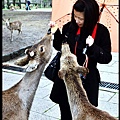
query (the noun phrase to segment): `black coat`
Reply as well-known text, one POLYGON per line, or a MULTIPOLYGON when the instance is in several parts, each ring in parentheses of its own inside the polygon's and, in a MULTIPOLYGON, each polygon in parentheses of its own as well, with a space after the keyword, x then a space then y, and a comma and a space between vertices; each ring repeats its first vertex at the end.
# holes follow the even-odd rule
MULTIPOLYGON (((110 34, 107 28, 103 25, 99 23, 98 24, 96 34, 93 45, 87 49, 88 62, 88 66, 89 72, 86 77, 86 79, 83 79, 83 85, 87 93, 88 97, 88 98, 93 105, 98 106, 98 94, 99 88, 100 76, 99 72, 97 68, 97 63, 103 64, 107 64, 112 60, 111 49, 111 45, 110 34)), ((71 52, 74 53, 75 46, 76 40, 76 34, 77 30, 72 26, 70 22, 63 26, 62 35, 59 30, 59 28, 54 35, 53 46, 56 50, 61 50, 61 46, 62 42, 65 38, 65 35, 68 31, 69 33, 67 41, 67 42, 69 45, 71 52)), ((57 77, 53 85, 52 91, 50 96, 51 100, 57 103, 63 103, 61 102, 67 100, 67 95, 65 86, 64 81, 60 79, 57 77)), ((89 34, 86 32, 83 33, 81 30, 80 36, 78 40, 78 44, 76 52, 77 60, 79 64, 79 65, 83 65, 83 64, 85 60, 85 56, 83 53, 83 48, 85 48, 86 44, 86 38, 87 38, 89 34)))

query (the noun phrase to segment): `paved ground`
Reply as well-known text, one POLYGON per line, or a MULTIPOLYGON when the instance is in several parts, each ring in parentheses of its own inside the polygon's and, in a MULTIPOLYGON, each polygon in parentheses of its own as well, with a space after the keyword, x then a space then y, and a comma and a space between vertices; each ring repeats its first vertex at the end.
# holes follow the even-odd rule
MULTIPOLYGON (((30 117, 29 120, 56 120, 60 118, 60 113, 58 105, 54 103, 49 99, 49 95, 51 91, 53 84, 53 82, 47 79, 44 75, 42 76, 37 90, 35 96, 30 113, 30 117)), ((116 117, 120 116, 119 115, 118 112, 119 107, 118 106, 119 91, 118 90, 102 87, 100 87, 99 94, 99 103, 98 108, 99 108, 108 112, 112 115, 116 117)), ((100 69, 101 77, 102 81, 119 84, 118 81, 119 81, 118 76, 118 53, 112 53, 113 55, 113 60, 107 65, 98 65, 99 71, 100 69)), ((4 69, 2 70, 3 78, 3 90, 7 89, 12 86, 17 82, 23 77, 25 73, 19 72, 4 69)), ((13 64, 13 61, 9 61, 10 64, 13 64)), ((53 55, 53 57, 55 53, 54 51, 53 55)))
MULTIPOLYGON (((56 120, 60 119, 60 113, 59 109, 58 104, 56 104, 49 99, 49 95, 51 91, 53 84, 53 82, 47 79, 43 74, 40 80, 40 82, 37 90, 35 96, 30 112, 30 116, 29 120, 56 120)), ((119 104, 118 100, 119 96, 119 91, 116 89, 107 88, 103 87, 100 87, 99 92, 99 103, 98 108, 104 110, 108 112, 112 115, 116 117, 119 117, 119 109, 118 104, 119 104)), ((109 64, 105 65, 98 64, 98 68, 100 71, 101 77, 101 81, 106 82, 114 83, 119 84, 119 77, 118 66, 119 62, 118 53, 112 53, 113 57, 112 61, 109 64)), ((2 73, 3 77, 2 82, 3 90, 7 89, 12 86, 16 83, 23 77, 25 73, 21 72, 14 71, 10 70, 2 69, 2 73)), ((13 64, 15 60, 16 59, 5 62, 13 65, 13 64)), ((55 55, 56 51, 54 51, 52 57, 55 55)), ((3 52, 5 49, 4 47, 3 52)), ((22 43, 21 41, 20 43, 22 43)), ((21 45, 22 47, 22 44, 21 45)))

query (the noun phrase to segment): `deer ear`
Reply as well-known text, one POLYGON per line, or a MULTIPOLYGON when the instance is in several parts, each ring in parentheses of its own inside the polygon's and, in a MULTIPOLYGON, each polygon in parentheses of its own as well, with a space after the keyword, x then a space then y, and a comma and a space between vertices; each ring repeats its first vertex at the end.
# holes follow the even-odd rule
POLYGON ((84 74, 88 74, 89 73, 89 69, 82 66, 79 66, 75 68, 77 73, 80 73, 84 75, 84 74))
POLYGON ((10 20, 10 18, 7 19, 10 20))
POLYGON ((61 68, 58 72, 58 74, 59 78, 64 80, 66 74, 66 70, 62 69, 61 68))
POLYGON ((25 52, 25 54, 28 54, 29 50, 30 49, 26 49, 25 52))
POLYGON ((45 51, 45 46, 44 45, 40 45, 39 48, 40 53, 43 54, 45 51))
POLYGON ((3 18, 2 19, 5 23, 5 19, 3 18))

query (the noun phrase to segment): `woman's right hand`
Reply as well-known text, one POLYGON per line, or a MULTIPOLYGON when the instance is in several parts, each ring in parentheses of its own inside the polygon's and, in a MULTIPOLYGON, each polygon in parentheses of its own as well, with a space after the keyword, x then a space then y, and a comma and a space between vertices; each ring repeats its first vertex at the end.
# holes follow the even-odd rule
POLYGON ((55 22, 54 21, 50 21, 50 23, 48 24, 50 28, 55 27, 55 22))
POLYGON ((58 28, 58 26, 54 21, 50 21, 50 23, 48 24, 51 29, 51 32, 54 34, 58 28))

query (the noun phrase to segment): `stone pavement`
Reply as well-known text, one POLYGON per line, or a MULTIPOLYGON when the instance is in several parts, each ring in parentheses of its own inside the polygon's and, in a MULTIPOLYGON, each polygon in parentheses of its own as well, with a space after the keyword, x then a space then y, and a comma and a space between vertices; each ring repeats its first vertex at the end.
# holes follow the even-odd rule
MULTIPOLYGON (((40 82, 34 98, 34 99, 30 112, 30 116, 29 120, 60 120, 60 113, 58 104, 56 104, 50 100, 49 96, 53 85, 53 82, 46 78, 43 74, 40 80, 40 82)), ((119 91, 116 89, 107 88, 103 87, 100 87, 99 92, 99 103, 98 108, 108 112, 112 115, 116 117, 119 117, 119 109, 118 105, 119 91)), ((100 71, 101 77, 101 81, 113 83, 119 84, 118 71, 118 66, 119 62, 118 57, 118 53, 112 53, 113 57, 112 61, 109 64, 105 65, 98 64, 98 68, 100 71)), ((14 71, 5 69, 2 69, 2 73, 3 77, 2 81, 3 90, 7 89, 12 86, 16 83, 23 77, 25 73, 21 72, 14 71)), ((7 63, 9 62, 9 64, 13 65, 14 60, 12 60, 5 63, 7 63)), ((51 59, 52 59, 56 52, 57 51, 54 51, 51 59)))

